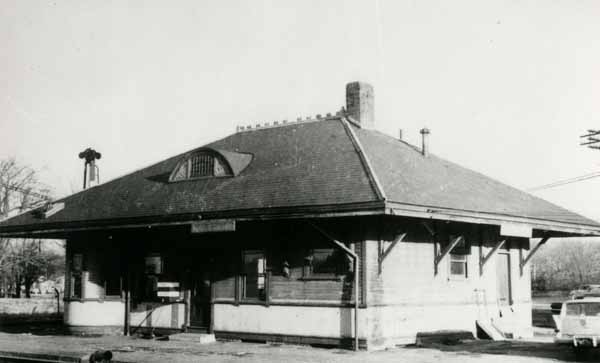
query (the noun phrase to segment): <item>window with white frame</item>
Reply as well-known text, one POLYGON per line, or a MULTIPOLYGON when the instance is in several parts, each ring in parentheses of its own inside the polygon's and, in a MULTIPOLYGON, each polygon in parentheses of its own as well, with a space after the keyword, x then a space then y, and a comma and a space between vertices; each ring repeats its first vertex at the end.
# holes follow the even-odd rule
MULTIPOLYGON (((463 279, 468 277, 468 256, 470 252, 470 247, 467 242, 464 236, 457 245, 450 251, 449 260, 449 277, 457 279, 463 279)), ((449 243, 451 243, 459 236, 454 236, 450 235, 449 238, 449 243)))
POLYGON ((467 255, 454 254, 450 254, 450 276, 457 278, 468 278, 468 272, 467 255))

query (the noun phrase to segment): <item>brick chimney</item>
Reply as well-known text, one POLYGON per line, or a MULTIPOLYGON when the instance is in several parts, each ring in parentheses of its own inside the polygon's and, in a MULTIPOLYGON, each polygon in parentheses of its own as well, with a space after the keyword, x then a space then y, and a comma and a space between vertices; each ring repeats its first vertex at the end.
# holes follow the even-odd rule
POLYGON ((370 84, 362 82, 354 82, 346 84, 346 110, 348 115, 352 117, 353 120, 359 123, 362 128, 372 129, 375 127, 374 110, 374 92, 373 88, 370 84))

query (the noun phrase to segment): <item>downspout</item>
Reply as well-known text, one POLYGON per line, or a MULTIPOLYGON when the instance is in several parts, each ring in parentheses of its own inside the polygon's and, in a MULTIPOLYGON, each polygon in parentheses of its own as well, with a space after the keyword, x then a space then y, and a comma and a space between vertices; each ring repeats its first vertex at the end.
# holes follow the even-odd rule
POLYGON ((354 293, 355 297, 354 308, 354 351, 359 351, 358 324, 359 295, 359 282, 358 259, 358 255, 353 251, 347 247, 342 243, 328 235, 327 233, 313 223, 309 223, 316 229, 321 233, 328 238, 348 255, 353 259, 354 279, 354 293))
POLYGON ((359 287, 358 280, 359 276, 358 265, 358 256, 352 251, 348 249, 348 251, 353 259, 354 269, 354 289, 355 293, 354 320, 354 337, 355 335, 354 344, 354 350, 357 351, 359 350, 358 323, 359 296, 358 298, 359 291, 359 287))
POLYGON ((358 323, 359 296, 359 282, 358 259, 358 255, 353 251, 347 247, 343 244, 334 239, 331 240, 345 252, 353 259, 354 279, 354 293, 355 297, 354 308, 354 350, 357 351, 359 350, 358 323))

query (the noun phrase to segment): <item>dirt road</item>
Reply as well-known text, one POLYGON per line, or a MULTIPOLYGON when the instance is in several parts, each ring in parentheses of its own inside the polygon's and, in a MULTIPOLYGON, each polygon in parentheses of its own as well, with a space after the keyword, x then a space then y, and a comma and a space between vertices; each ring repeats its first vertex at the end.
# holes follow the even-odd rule
MULTIPOLYGON (((523 362, 573 362, 578 361, 570 348, 556 346, 547 340, 533 342, 515 341, 509 342, 469 341, 454 345, 433 344, 426 347, 399 347, 385 351, 365 352, 355 352, 338 349, 326 349, 303 346, 233 342, 220 342, 204 345, 198 345, 185 342, 147 340, 125 337, 38 336, 29 334, 0 333, 0 351, 13 351, 73 356, 83 356, 99 349, 107 349, 113 351, 115 360, 126 362, 315 362, 412 362, 416 363, 435 362, 453 363, 466 362, 496 362, 500 363, 523 362)), ((600 361, 600 355, 596 354, 586 357, 585 361, 600 361)))

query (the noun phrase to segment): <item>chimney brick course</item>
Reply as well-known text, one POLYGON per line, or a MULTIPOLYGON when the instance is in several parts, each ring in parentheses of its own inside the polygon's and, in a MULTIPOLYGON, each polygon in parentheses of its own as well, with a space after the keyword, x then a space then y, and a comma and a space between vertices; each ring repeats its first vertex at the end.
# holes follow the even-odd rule
POLYGON ((358 123, 359 123, 362 128, 371 129, 375 128, 374 109, 374 92, 373 88, 370 84, 362 82, 354 82, 346 84, 346 101, 347 115, 351 117, 358 123))

